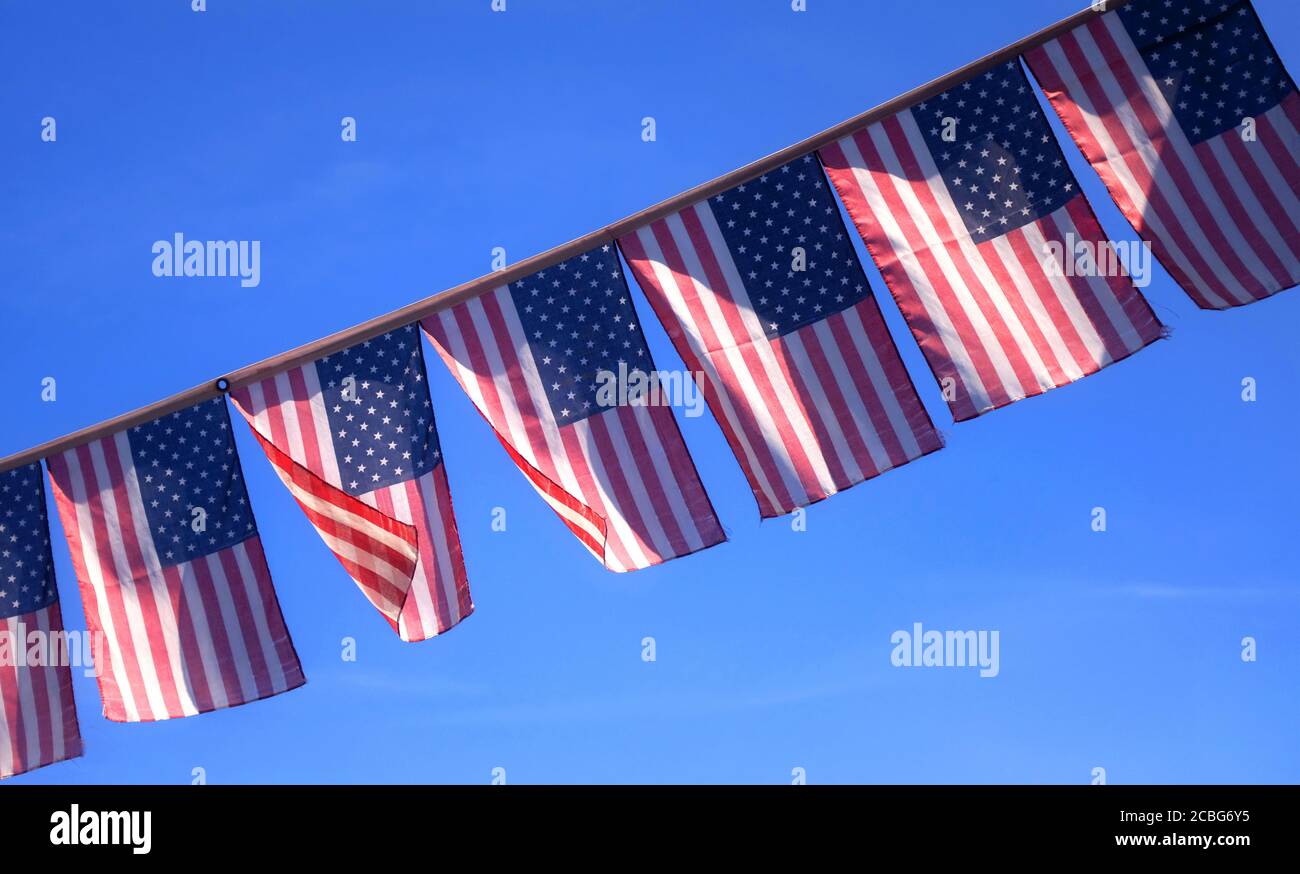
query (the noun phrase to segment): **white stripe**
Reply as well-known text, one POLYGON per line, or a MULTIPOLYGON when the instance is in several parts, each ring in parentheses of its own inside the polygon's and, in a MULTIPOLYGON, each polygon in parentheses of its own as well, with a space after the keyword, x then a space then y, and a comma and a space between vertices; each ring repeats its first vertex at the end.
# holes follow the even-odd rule
POLYGON ((245 540, 232 547, 232 554, 238 568, 240 579, 250 606, 250 613, 263 658, 268 667, 273 691, 278 693, 288 689, 288 681, 270 627, 270 618, 267 614, 262 589, 256 571, 253 569, 245 540))
MULTIPOLYGON (((76 535, 82 545, 83 563, 89 578, 86 582, 94 592, 97 607, 96 616, 98 623, 103 630, 110 656, 108 668, 128 721, 140 721, 140 715, 125 668, 125 658, 107 594, 107 582, 102 573, 93 521, 89 506, 88 482, 83 474, 76 449, 65 451, 62 457, 67 468, 73 508, 76 516, 76 535)), ((102 676, 106 666, 96 665, 102 676)))
POLYGON ((645 253, 646 262, 654 273, 657 286, 683 327, 683 332, 697 360, 721 405, 721 413, 740 445, 748 470, 772 508, 781 509, 784 502, 778 499, 732 404, 731 399, 715 363, 708 352, 703 349, 698 328, 684 300, 683 290, 678 287, 675 275, 667 263, 651 227, 645 227, 635 233, 645 253))
MULTIPOLYGON (((840 140, 838 144, 860 192, 866 201, 874 219, 886 236, 895 255, 907 274, 919 300, 970 396, 975 410, 982 411, 994 406, 987 390, 963 340, 953 323, 937 288, 921 265, 904 232, 893 216, 891 210, 877 184, 876 176, 867 166, 854 139, 851 135, 840 140)), ((881 174, 891 179, 891 184, 897 184, 897 180, 886 174, 881 174)))

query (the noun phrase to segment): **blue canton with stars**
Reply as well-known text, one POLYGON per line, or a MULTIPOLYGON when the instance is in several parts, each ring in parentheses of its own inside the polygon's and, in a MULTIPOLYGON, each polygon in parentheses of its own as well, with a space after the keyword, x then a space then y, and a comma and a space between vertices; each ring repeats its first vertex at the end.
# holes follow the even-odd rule
POLYGON ((1136 0, 1119 9, 1120 20, 1138 49, 1190 142, 1198 143, 1241 124, 1243 118, 1260 114, 1278 104, 1294 87, 1250 2, 1226 3, 1209 0, 1136 0))
POLYGON ((344 491, 357 496, 419 477, 435 468, 442 459, 425 371, 421 342, 416 326, 411 324, 315 361, 331 431, 332 440, 344 491))
POLYGON ((0 620, 33 612, 48 607, 58 600, 53 567, 51 559, 44 486, 40 464, 35 463, 0 473, 0 620))
POLYGON ((1019 62, 1014 60, 949 89, 911 109, 935 163, 972 238, 977 242, 993 239, 1057 210, 1078 193, 1078 187, 1019 62), (943 139, 946 128, 956 136, 952 142, 943 139), (955 127, 944 119, 956 120, 955 127))
POLYGON ((606 409, 597 403, 598 374, 601 370, 617 374, 621 362, 629 374, 638 370, 649 374, 654 368, 614 247, 606 244, 510 284, 509 289, 556 421, 562 425, 578 421, 606 409))
POLYGON ((130 429, 128 435, 138 484, 158 557, 164 567, 180 564, 226 548, 257 534, 231 431, 229 417, 224 398, 214 398, 130 429))
POLYGON ((870 288, 860 266, 819 163, 813 155, 806 155, 708 200, 755 311, 769 339, 786 334, 852 306, 870 295, 870 288), (803 249, 803 270, 795 270, 796 249, 803 249))

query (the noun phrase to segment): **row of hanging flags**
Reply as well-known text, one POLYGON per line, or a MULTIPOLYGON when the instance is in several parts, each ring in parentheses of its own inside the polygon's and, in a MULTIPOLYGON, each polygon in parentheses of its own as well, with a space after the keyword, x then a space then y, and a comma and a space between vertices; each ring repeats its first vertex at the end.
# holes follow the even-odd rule
MULTIPOLYGON (((616 241, 619 250, 698 385, 747 477, 763 517, 783 515, 942 448, 942 444, 892 341, 831 192, 836 190, 960 422, 1094 373, 1160 339, 1164 328, 1127 275, 1080 276, 1045 257, 1049 243, 1110 245, 1067 163, 1019 61, 983 73, 752 180, 647 225, 616 241), (806 252, 805 270, 791 269, 794 249, 806 252), (956 119, 957 140, 944 139, 946 119, 956 119)), ((615 246, 604 245, 413 324, 233 391, 230 396, 275 470, 349 576, 403 641, 421 641, 451 629, 474 610, 425 374, 420 328, 532 486, 597 560, 614 572, 644 568, 721 543, 726 536, 668 406, 599 403, 597 371, 655 371, 615 246)), ((1219 309, 1250 303, 1300 282, 1300 99, 1249 2, 1139 0, 1092 19, 1022 57, 1077 143, 1139 235, 1199 307, 1219 309), (1255 141, 1239 132, 1253 118, 1255 141)), ((219 397, 51 456, 45 461, 82 595, 105 717, 130 723, 188 716, 277 695, 306 682, 276 595, 237 456, 226 402, 219 397)), ((39 462, 0 475, 0 777, 81 754, 69 667, 51 643, 62 631, 39 462)))

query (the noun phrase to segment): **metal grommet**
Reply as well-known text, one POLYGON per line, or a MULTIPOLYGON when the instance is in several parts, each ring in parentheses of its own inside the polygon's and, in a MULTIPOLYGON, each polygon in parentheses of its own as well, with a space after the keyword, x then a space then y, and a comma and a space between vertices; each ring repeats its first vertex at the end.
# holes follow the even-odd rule
POLYGON ((230 390, 230 383, 225 377, 216 379, 215 385, 216 389, 224 394, 230 390))

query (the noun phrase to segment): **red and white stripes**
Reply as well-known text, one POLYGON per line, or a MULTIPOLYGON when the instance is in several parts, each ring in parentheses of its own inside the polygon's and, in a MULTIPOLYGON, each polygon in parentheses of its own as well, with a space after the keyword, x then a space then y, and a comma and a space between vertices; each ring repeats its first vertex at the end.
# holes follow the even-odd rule
POLYGON ((1054 212, 993 239, 975 243, 936 168, 912 111, 905 111, 825 147, 820 153, 829 175, 872 254, 959 421, 1079 379, 1129 355, 1162 336, 1162 325, 1126 275, 1076 276, 1062 262, 1050 263, 1048 242, 1060 244, 1068 258, 1071 239, 1109 246, 1086 200, 1078 194, 1054 212))
POLYGON ((1300 282, 1300 97, 1294 90, 1279 104, 1255 117, 1257 140, 1245 143, 1237 127, 1192 146, 1117 14, 1105 14, 1026 54, 1025 59, 1050 101, 1123 212, 1169 272, 1202 308, 1222 309, 1249 303, 1300 282))
POLYGON ((47 458, 57 504, 82 593, 90 635, 102 642, 103 664, 96 664, 105 716, 114 721, 150 721, 191 715, 253 701, 296 688, 305 682, 275 595, 259 537, 255 536, 190 562, 163 567, 150 534, 127 434, 119 433, 47 458))
POLYGON ((0 632, 8 638, 0 650, 8 654, 0 660, 0 779, 81 755, 82 747, 75 707, 69 666, 58 658, 66 649, 55 642, 64 631, 60 608, 57 602, 40 610, 0 620, 0 632), (26 664, 29 636, 37 631, 45 655, 40 665, 26 664))
POLYGON ((708 202, 702 202, 618 240, 635 275, 703 393, 748 478, 763 517, 777 516, 821 499, 941 447, 941 441, 920 402, 871 296, 830 316, 773 339, 768 339, 708 202))
POLYGON ((669 408, 660 406, 618 406, 561 426, 551 414, 548 399, 508 288, 501 287, 422 322, 439 354, 536 490, 594 556, 612 571, 628 571, 649 566, 703 549, 725 539, 669 408))
POLYGON ((311 363, 232 392, 232 398, 276 470, 318 532, 363 593, 406 641, 421 641, 447 631, 474 611, 443 463, 418 477, 353 497, 342 490, 342 482, 316 366, 311 363))

